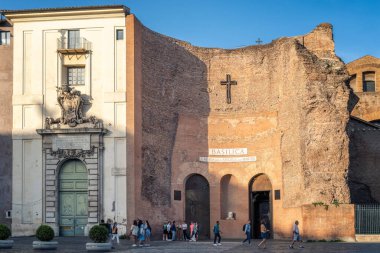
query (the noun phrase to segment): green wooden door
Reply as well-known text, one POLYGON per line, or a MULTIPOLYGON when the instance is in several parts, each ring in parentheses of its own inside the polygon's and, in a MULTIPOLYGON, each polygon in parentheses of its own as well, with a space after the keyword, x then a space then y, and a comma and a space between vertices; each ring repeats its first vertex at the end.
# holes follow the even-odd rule
POLYGON ((60 214, 60 236, 84 236, 84 229, 87 223, 88 217, 88 213, 87 209, 88 203, 88 189, 87 170, 84 164, 77 160, 70 160, 63 164, 60 174, 59 182, 60 214))

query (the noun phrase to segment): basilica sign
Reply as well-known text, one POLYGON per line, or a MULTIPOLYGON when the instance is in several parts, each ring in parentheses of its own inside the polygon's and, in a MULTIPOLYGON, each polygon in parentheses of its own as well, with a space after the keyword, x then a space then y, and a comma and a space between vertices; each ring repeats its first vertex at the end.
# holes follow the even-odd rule
POLYGON ((208 152, 209 156, 203 157, 199 157, 199 161, 208 163, 210 162, 219 163, 223 163, 232 162, 230 163, 239 162, 255 162, 256 160, 256 156, 241 156, 243 155, 247 155, 248 153, 248 149, 246 148, 210 148, 208 152), (220 157, 222 156, 227 156, 225 157, 220 157))
POLYGON ((209 151, 209 155, 214 156, 212 155, 221 156, 232 156, 247 155, 248 153, 248 149, 246 148, 230 148, 224 149, 214 148, 210 148, 209 151))

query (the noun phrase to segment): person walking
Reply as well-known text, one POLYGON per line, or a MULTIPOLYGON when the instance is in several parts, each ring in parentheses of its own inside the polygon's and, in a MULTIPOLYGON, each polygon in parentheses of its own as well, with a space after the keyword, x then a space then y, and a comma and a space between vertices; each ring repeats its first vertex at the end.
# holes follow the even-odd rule
POLYGON ((112 238, 112 221, 111 219, 107 219, 107 224, 106 224, 107 226, 109 242, 111 242, 112 238))
POLYGON ((162 240, 165 241, 169 240, 168 239, 167 224, 168 223, 164 222, 163 227, 163 236, 162 240))
POLYGON ((176 225, 177 229, 176 236, 177 234, 177 240, 182 240, 183 235, 181 234, 183 233, 182 228, 182 223, 179 222, 177 226, 176 225))
POLYGON ((251 223, 249 219, 245 225, 244 223, 243 230, 246 236, 246 238, 247 239, 243 240, 242 244, 244 244, 247 240, 250 246, 251 242, 251 223))
POLYGON ((171 227, 171 223, 169 220, 166 226, 167 231, 168 235, 168 239, 166 240, 171 241, 172 240, 171 227))
POLYGON ((220 246, 221 245, 220 241, 221 243, 221 238, 220 234, 221 234, 220 228, 219 221, 216 221, 216 225, 215 223, 213 230, 214 234, 214 244, 212 245, 216 246, 220 246), (218 239, 218 243, 216 243, 217 237, 218 239))
POLYGON ((118 245, 119 243, 119 238, 118 231, 117 222, 114 222, 112 229, 112 242, 113 242, 115 238, 118 245))
POLYGON ((293 225, 293 239, 291 245, 289 245, 290 250, 291 249, 294 248, 294 244, 295 242, 299 242, 299 248, 304 248, 304 246, 302 244, 302 240, 300 234, 298 224, 299 226, 299 223, 297 219, 293 225))
POLYGON ((258 246, 260 249, 263 244, 263 247, 262 248, 266 249, 266 242, 269 237, 269 231, 266 225, 265 220, 266 219, 262 219, 261 222, 260 228, 262 241, 258 244, 258 246))
POLYGON ((144 226, 145 224, 145 236, 146 244, 144 245, 149 246, 150 246, 150 239, 152 231, 151 227, 148 221, 149 220, 146 220, 144 226))
POLYGON ((144 246, 145 238, 145 232, 144 225, 142 220, 139 220, 138 227, 139 232, 138 235, 139 245, 140 247, 144 246))
POLYGON ((137 245, 137 241, 139 230, 137 222, 137 220, 134 220, 132 225, 130 229, 130 235, 132 235, 134 241, 134 245, 133 243, 132 247, 136 247, 137 245))
POLYGON ((172 241, 176 241, 176 230, 177 230, 176 226, 175 221, 173 221, 171 227, 172 241))
POLYGON ((185 240, 190 239, 187 233, 188 226, 186 222, 187 221, 183 221, 182 226, 181 224, 182 228, 183 236, 183 240, 187 241, 185 240))

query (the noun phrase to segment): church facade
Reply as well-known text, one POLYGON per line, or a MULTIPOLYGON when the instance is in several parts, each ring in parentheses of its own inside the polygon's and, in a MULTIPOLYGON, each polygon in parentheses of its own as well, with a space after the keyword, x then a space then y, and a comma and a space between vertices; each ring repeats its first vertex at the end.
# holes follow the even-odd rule
POLYGON ((294 220, 299 220, 301 230, 306 238, 355 240, 354 194, 347 176, 358 175, 359 168, 352 166, 352 150, 348 129, 364 124, 369 127, 377 127, 364 121, 349 121, 356 101, 348 84, 350 76, 344 63, 335 55, 332 25, 321 24, 308 34, 277 39, 268 44, 235 49, 203 48, 159 34, 145 27, 123 6, 85 7, 6 11, 5 16, 13 26, 12 139, 12 173, 12 235, 32 235, 41 223, 49 224, 62 236, 84 236, 91 226, 109 218, 128 226, 136 218, 150 220, 157 237, 165 221, 172 220, 200 223, 200 238, 210 238, 213 224, 219 219, 225 238, 240 238, 242 225, 250 220, 253 226, 253 236, 258 237, 260 219, 269 223, 273 238, 289 238, 294 220))
POLYGON ((6 16, 13 25, 14 50, 13 55, 13 119, 12 138, 13 142, 12 217, 12 230, 14 235, 31 235, 39 224, 44 223, 51 225, 60 235, 84 235, 88 225, 99 223, 99 218, 104 216, 122 221, 126 219, 126 127, 126 85, 125 66, 126 62, 125 17, 129 10, 121 5, 115 7, 62 9, 7 12, 6 16))

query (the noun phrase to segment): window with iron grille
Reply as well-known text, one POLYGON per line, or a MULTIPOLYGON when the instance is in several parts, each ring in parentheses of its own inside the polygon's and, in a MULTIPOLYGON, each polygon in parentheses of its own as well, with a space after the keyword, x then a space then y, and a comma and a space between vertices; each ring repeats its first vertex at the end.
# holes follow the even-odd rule
POLYGON ((83 67, 68 67, 67 70, 67 84, 70 85, 84 85, 85 83, 85 68, 83 67))
POLYGON ((0 31, 0 45, 10 45, 10 32, 8 31, 0 31))

